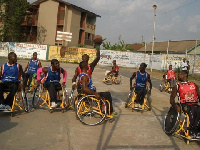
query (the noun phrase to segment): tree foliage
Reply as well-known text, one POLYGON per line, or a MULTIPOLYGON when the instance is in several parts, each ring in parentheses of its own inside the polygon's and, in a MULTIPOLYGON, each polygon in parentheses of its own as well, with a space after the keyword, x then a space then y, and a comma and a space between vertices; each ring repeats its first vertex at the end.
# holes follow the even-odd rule
POLYGON ((29 5, 30 4, 26 1, 28 0, 0 0, 0 9, 1 7, 0 14, 1 22, 2 24, 0 28, 0 37, 1 41, 12 42, 19 42, 24 40, 22 24, 24 22, 24 18, 28 9, 29 5))

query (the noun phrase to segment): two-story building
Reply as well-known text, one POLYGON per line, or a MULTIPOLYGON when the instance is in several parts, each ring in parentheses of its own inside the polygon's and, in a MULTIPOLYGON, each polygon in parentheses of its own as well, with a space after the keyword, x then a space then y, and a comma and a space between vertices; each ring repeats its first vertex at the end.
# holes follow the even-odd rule
POLYGON ((93 39, 95 34, 96 24, 96 18, 101 16, 77 6, 69 3, 63 0, 37 0, 31 4, 28 12, 24 22, 22 25, 24 28, 24 33, 27 38, 27 42, 43 44, 56 45, 74 46, 78 44, 82 44, 93 47, 93 39), (71 42, 56 41, 57 31, 68 32, 72 33, 72 38, 71 42))

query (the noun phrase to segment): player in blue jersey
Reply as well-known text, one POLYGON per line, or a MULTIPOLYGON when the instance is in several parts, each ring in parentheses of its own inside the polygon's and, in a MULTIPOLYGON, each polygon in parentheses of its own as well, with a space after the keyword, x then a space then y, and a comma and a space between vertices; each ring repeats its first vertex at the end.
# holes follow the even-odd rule
POLYGON ((8 109, 8 110, 12 108, 13 102, 14 97, 18 89, 19 83, 20 83, 20 79, 23 74, 23 70, 21 65, 17 63, 17 56, 14 52, 10 52, 8 55, 8 62, 2 65, 0 75, 1 80, 0 87, 0 109, 8 109), (6 98, 5 100, 3 94, 4 90, 9 91, 9 93, 6 98))
POLYGON ((25 79, 24 83, 25 83, 24 87, 28 87, 26 86, 30 87, 30 85, 32 81, 33 76, 36 76, 37 70, 38 68, 42 67, 41 63, 38 59, 37 61, 37 52, 35 52, 34 51, 32 60, 29 61, 25 69, 26 74, 25 75, 25 79), (27 83, 27 82, 29 78, 28 86, 27 83))
MULTIPOLYGON (((150 76, 145 70, 147 66, 145 63, 141 63, 139 69, 139 71, 133 73, 133 74, 130 79, 130 90, 132 91, 134 88, 137 95, 135 102, 135 107, 142 108, 142 106, 144 102, 144 98, 147 93, 147 83, 148 81, 150 85, 149 94, 151 94, 152 85, 151 81, 150 76), (133 87, 132 81, 135 77, 135 82, 133 87)), ((128 102, 127 103, 128 105, 128 102)))
POLYGON ((42 82, 44 86, 48 91, 50 95, 51 107, 51 108, 55 108, 57 105, 57 91, 62 89, 60 82, 61 76, 62 73, 63 75, 63 79, 62 86, 65 87, 66 80, 67 76, 67 71, 60 67, 60 64, 58 60, 56 59, 52 59, 51 61, 51 65, 50 67, 46 67, 42 68, 43 74, 44 72, 44 76, 41 80, 41 84, 42 82))

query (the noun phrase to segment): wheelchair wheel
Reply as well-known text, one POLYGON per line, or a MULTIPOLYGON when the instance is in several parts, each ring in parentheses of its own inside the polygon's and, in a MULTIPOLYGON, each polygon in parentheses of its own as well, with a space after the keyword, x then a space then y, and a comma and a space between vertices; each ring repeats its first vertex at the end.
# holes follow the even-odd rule
POLYGON ((127 102, 125 104, 125 108, 129 107, 129 104, 132 100, 133 92, 130 92, 128 96, 127 97, 127 102))
POLYGON ((22 103, 24 111, 28 112, 29 111, 29 107, 28 100, 26 94, 24 90, 23 89, 21 93, 22 95, 22 101, 23 105, 22 103))
POLYGON ((152 109, 152 104, 151 106, 152 100, 150 96, 151 95, 147 95, 147 99, 146 103, 148 107, 148 110, 151 111, 152 109))
POLYGON ((161 83, 159 87, 160 92, 164 92, 163 91, 165 87, 165 84, 163 83, 161 83))
POLYGON ((172 105, 174 106, 171 106, 166 116, 165 115, 164 126, 164 130, 166 134, 171 135, 176 132, 179 126, 180 121, 180 117, 181 117, 179 112, 177 112, 176 107, 176 105, 172 105))
POLYGON ((115 80, 115 84, 120 84, 122 79, 121 80, 121 75, 118 75, 117 79, 115 80))
POLYGON ((36 108, 36 106, 38 103, 38 101, 40 97, 41 90, 41 86, 37 87, 36 87, 33 92, 32 99, 32 107, 35 108, 36 108))
POLYGON ((105 118, 106 117, 106 113, 107 109, 105 101, 101 100, 98 100, 94 98, 91 99, 90 96, 83 96, 79 101, 77 105, 77 108, 76 112, 78 119, 84 124, 92 126, 100 124, 105 118))

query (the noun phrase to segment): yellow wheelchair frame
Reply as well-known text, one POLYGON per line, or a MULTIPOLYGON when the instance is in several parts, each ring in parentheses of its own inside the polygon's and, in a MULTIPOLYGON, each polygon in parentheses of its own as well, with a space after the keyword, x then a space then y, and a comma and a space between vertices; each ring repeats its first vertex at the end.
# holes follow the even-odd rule
POLYGON ((115 73, 111 73, 111 74, 105 76, 104 80, 103 78, 103 83, 108 84, 106 85, 111 85, 112 83, 119 84, 121 83, 121 75, 118 74, 118 76, 115 76, 115 73))
POLYGON ((192 139, 189 133, 189 126, 190 122, 189 119, 189 115, 181 109, 181 105, 179 103, 175 104, 180 108, 180 112, 179 113, 176 109, 175 112, 176 110, 177 115, 171 114, 173 115, 168 116, 171 109, 175 109, 175 105, 171 107, 168 113, 165 117, 164 124, 164 130, 166 134, 171 135, 177 135, 186 139, 186 143, 189 144, 191 140, 192 141, 200 141, 200 139, 192 139), (173 119, 177 119, 174 125, 170 131, 168 131, 166 123, 167 117, 170 117, 169 121, 170 120, 172 123, 173 119))
POLYGON ((131 99, 131 102, 130 100, 127 101, 130 101, 128 104, 125 104, 125 108, 132 108, 132 111, 137 110, 142 110, 142 111, 146 110, 151 111, 152 107, 151 109, 151 102, 150 95, 146 94, 144 98, 144 103, 143 101, 142 109, 136 108, 135 106, 135 102, 137 94, 133 91, 131 91, 128 96, 128 99, 131 99))
POLYGON ((108 100, 102 99, 98 100, 100 99, 95 98, 95 95, 85 95, 83 94, 80 98, 77 105, 76 113, 77 117, 83 124, 92 126, 100 124, 105 120, 109 120, 109 122, 112 122, 114 120, 114 116, 111 115, 110 110, 110 103, 108 100), (107 110, 107 105, 108 107, 108 113, 107 110))
MULTIPOLYGON (((24 91, 20 88, 20 91, 18 90, 15 95, 14 97, 12 106, 10 111, 5 111, 5 110, 2 112, 9 112, 11 113, 11 117, 15 116, 14 115, 14 113, 16 109, 17 106, 21 112, 23 110, 26 112, 28 112, 28 104, 26 96, 24 91), (20 104, 21 102, 21 106, 20 104)), ((6 92, 3 92, 4 97, 5 97, 7 96, 9 92, 8 91, 4 91, 6 92)))
MULTIPOLYGON (((53 111, 53 109, 51 109, 51 106, 50 101, 51 103, 50 98, 50 96, 48 90, 44 88, 42 84, 41 85, 40 84, 41 88, 39 88, 39 99, 37 103, 37 107, 44 107, 42 106, 46 104, 46 105, 49 109, 50 113, 54 112, 53 111), (40 103, 42 100, 43 102, 40 104, 40 103)), ((62 96, 60 93, 61 90, 57 91, 57 96, 60 100, 61 98, 62 103, 61 101, 60 107, 60 109, 61 107, 63 114, 67 105, 65 101, 65 97, 66 93, 63 87, 62 88, 62 96)))
POLYGON ((168 81, 167 84, 164 80, 160 85, 159 88, 160 92, 166 91, 170 93, 171 91, 170 87, 170 83, 168 81))

